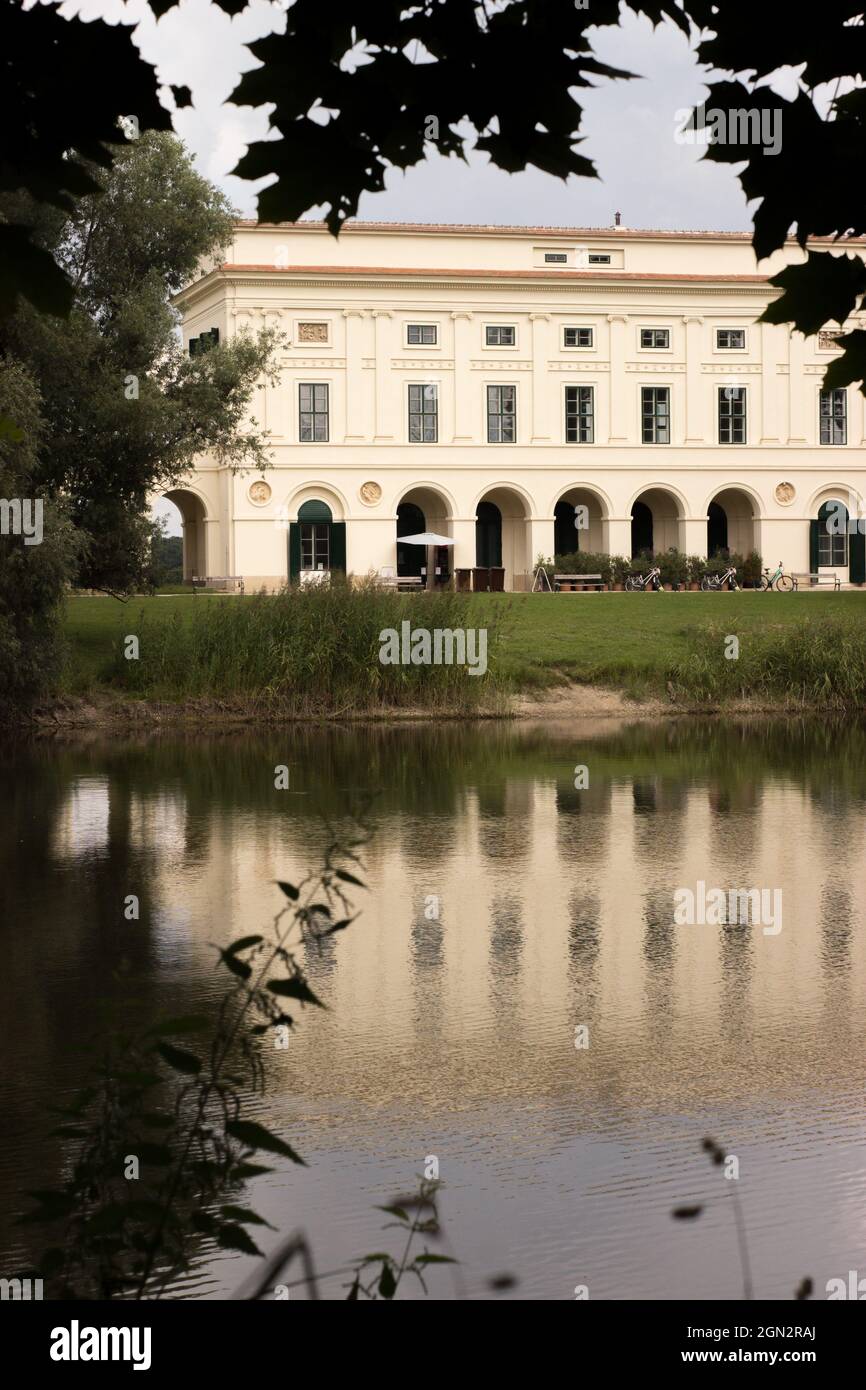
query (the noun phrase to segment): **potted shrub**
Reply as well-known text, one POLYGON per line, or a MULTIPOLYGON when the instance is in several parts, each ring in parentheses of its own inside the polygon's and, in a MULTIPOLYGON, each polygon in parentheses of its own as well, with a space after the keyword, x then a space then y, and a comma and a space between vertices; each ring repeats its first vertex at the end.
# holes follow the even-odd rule
POLYGON ((659 565, 661 572, 661 580, 666 590, 678 590, 687 581, 688 571, 688 563, 686 558, 676 547, 672 547, 659 558, 659 565))
POLYGON ((744 559, 741 580, 744 588, 755 588, 760 581, 763 567, 761 555, 754 548, 744 559))
POLYGON ((700 588, 700 582, 705 571, 705 561, 703 557, 697 556, 692 556, 687 558, 688 582, 688 586, 691 591, 698 591, 700 588))
POLYGON ((619 556, 609 558, 610 571, 612 579, 612 589, 619 592, 623 591, 624 587, 625 576, 629 571, 630 563, 625 557, 619 556))

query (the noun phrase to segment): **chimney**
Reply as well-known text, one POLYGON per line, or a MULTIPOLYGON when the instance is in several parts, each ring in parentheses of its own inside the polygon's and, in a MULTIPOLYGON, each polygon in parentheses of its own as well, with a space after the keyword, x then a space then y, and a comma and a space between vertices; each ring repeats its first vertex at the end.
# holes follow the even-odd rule
POLYGON ((618 228, 621 224, 621 214, 618 210, 615 213, 615 220, 614 225, 618 228))

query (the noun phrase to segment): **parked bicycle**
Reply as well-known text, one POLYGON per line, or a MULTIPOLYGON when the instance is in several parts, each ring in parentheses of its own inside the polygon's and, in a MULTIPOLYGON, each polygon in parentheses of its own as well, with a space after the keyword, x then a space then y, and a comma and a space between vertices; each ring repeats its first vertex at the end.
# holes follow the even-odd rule
POLYGON ((661 589, 660 570, 657 566, 644 575, 628 575, 625 580, 625 590, 631 592, 650 589, 657 591, 661 589))
POLYGON ((765 592, 775 588, 779 592, 791 592, 794 587, 793 578, 783 572, 781 560, 772 575, 770 575, 769 568, 765 567, 756 587, 761 591, 765 592))
POLYGON ((705 591, 720 591, 723 585, 727 581, 732 590, 738 590, 739 586, 736 577, 737 572, 735 567, 729 567, 724 574, 713 575, 705 574, 701 581, 701 590, 705 591))

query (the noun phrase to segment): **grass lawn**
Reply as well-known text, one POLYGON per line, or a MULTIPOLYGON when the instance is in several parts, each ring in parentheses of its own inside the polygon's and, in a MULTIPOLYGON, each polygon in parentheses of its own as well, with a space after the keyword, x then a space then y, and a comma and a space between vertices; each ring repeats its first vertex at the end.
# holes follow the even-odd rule
MULTIPOLYGON (((563 677, 618 686, 636 694, 661 689, 669 666, 688 655, 700 630, 713 626, 747 640, 750 633, 766 633, 830 614, 861 630, 866 614, 866 591, 823 592, 784 595, 749 591, 716 594, 688 593, 537 595, 477 595, 470 600, 478 627, 495 620, 500 636, 490 652, 490 668, 518 688, 549 684, 563 677)), ((62 686, 67 693, 82 694, 104 687, 107 665, 123 635, 136 632, 141 612, 153 621, 170 621, 176 614, 184 621, 206 604, 244 604, 249 598, 210 595, 134 598, 125 603, 109 598, 69 598, 65 625, 70 655, 62 686)), ((407 597, 408 614, 416 626, 423 626, 424 595, 407 597)))

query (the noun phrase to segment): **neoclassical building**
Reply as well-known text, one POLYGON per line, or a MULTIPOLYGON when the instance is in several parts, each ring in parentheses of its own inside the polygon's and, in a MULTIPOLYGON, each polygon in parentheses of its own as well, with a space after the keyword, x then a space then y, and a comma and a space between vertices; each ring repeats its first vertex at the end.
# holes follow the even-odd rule
POLYGON ((206 272, 178 294, 185 342, 193 353, 240 332, 273 326, 283 333, 279 385, 259 388, 252 413, 270 435, 273 462, 264 474, 236 474, 203 456, 185 486, 167 493, 183 513, 186 576, 242 576, 249 588, 273 587, 316 570, 418 573, 426 552, 398 538, 425 530, 453 538, 453 548, 430 553, 430 567, 502 566, 507 590, 528 588, 535 558, 582 549, 624 556, 674 546, 691 555, 753 550, 791 570, 834 569, 845 583, 864 581, 864 538, 819 524, 834 501, 847 506, 853 522, 866 511, 866 401, 855 386, 824 394, 821 377, 835 350, 832 330, 809 341, 783 327, 755 322, 773 291, 767 277, 803 255, 794 243, 758 270, 748 236, 730 233, 353 223, 336 240, 318 223, 273 225, 239 222, 228 261, 206 272))

